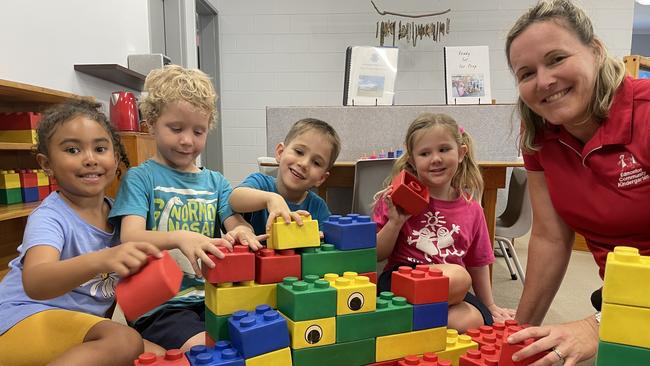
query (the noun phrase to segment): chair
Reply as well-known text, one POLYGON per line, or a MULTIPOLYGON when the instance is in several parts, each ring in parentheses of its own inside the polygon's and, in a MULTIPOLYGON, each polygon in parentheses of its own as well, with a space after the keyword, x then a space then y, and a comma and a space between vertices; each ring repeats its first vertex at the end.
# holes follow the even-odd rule
POLYGON ((264 156, 262 157, 258 157, 257 160, 259 171, 264 174, 274 177, 277 177, 278 168, 277 163, 275 157, 264 156), (264 166, 265 162, 267 164, 277 164, 273 166, 264 166))
POLYGON ((532 222, 532 212, 528 189, 526 171, 521 168, 513 168, 508 189, 508 196, 505 211, 496 219, 495 236, 495 241, 502 252, 513 280, 517 279, 517 272, 523 284, 525 280, 525 275, 515 250, 514 245, 514 239, 523 236, 530 230, 532 222), (515 273, 511 259, 516 269, 515 273))
POLYGON ((383 183, 390 174, 395 159, 370 159, 368 160, 360 160, 355 163, 355 173, 353 189, 352 208, 351 212, 366 215, 372 215, 371 207, 375 193, 382 189, 383 183))

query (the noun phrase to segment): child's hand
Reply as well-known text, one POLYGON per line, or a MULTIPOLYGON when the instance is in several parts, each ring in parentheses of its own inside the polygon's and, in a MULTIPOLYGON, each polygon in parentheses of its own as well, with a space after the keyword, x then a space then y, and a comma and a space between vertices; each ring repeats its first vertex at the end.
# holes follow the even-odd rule
POLYGON ((275 224, 276 218, 280 217, 284 218, 285 223, 289 224, 293 219, 299 226, 303 225, 301 214, 310 214, 307 212, 302 210, 291 212, 286 202, 283 197, 278 194, 273 194, 269 199, 267 203, 267 208, 269 215, 266 226, 266 232, 270 231, 273 223, 275 224))
POLYGON ((388 221, 392 221, 401 226, 412 216, 407 213, 400 208, 394 205, 391 197, 392 189, 393 188, 389 187, 387 192, 383 199, 384 199, 385 203, 388 207, 388 221))
POLYGON ((198 262, 200 258, 202 264, 211 268, 215 268, 215 263, 208 257, 206 253, 210 253, 220 259, 225 256, 218 247, 224 247, 231 251, 234 243, 233 237, 221 238, 210 238, 202 234, 184 230, 170 232, 170 235, 174 235, 173 239, 177 246, 190 262, 197 276, 201 278, 201 270, 198 262))
POLYGON ((241 244, 250 247, 254 251, 263 248, 263 245, 259 242, 267 239, 268 235, 267 234, 256 236, 250 227, 240 225, 224 235, 224 238, 230 242, 237 242, 241 244))
POLYGON ((495 323, 503 323, 505 320, 514 319, 516 311, 514 309, 502 308, 496 305, 497 304, 493 304, 487 307, 490 311, 492 316, 495 323))
POLYGON ((160 249, 150 243, 144 242, 127 242, 116 246, 102 250, 98 252, 100 264, 100 272, 105 273, 115 272, 119 277, 126 277, 138 271, 143 265, 147 263, 147 259, 148 255, 152 255, 158 258, 162 256, 160 249))

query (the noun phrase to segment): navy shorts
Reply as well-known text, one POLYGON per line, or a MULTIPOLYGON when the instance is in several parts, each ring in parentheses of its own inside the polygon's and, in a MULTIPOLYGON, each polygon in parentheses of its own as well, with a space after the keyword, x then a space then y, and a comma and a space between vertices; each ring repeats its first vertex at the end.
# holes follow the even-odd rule
MULTIPOLYGON (((493 325, 493 319, 491 313, 487 307, 472 293, 468 292, 465 296, 463 301, 475 307, 479 311, 483 318, 485 325, 493 325)), ((392 271, 385 271, 379 276, 377 285, 377 289, 378 293, 391 290, 391 275, 392 271)), ((396 265, 392 270, 397 270, 400 265, 396 265)))
POLYGON ((166 349, 179 349, 188 340, 195 335, 205 331, 205 304, 202 302, 181 308, 170 307, 160 309, 152 314, 138 319, 132 326, 139 332, 143 338, 160 346, 166 349))

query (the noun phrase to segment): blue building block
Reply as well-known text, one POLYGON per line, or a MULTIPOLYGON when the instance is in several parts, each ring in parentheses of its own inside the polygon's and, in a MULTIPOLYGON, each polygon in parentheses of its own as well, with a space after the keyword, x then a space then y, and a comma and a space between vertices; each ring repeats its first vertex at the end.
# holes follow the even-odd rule
POLYGON ((38 188, 37 186, 35 187, 25 187, 21 188, 21 193, 23 202, 27 203, 28 202, 35 202, 39 200, 39 195, 38 188))
POLYGON ((323 224, 324 239, 326 243, 333 244, 338 250, 349 250, 371 248, 376 248, 376 223, 372 221, 369 216, 364 216, 357 214, 348 214, 347 216, 333 215, 328 218, 323 224))
POLYGON ((290 343, 288 327, 286 320, 276 311, 272 309, 269 305, 258 305, 255 312, 236 311, 229 320, 229 328, 231 340, 233 345, 246 359, 270 352, 278 350, 282 348, 289 347, 290 343))
POLYGON ((448 302, 437 302, 439 303, 419 304, 413 305, 413 331, 446 326, 448 319, 448 302))
POLYGON ((233 349, 230 341, 217 341, 214 347, 209 347, 202 345, 192 347, 189 352, 185 353, 192 366, 245 366, 245 360, 234 347, 233 349))

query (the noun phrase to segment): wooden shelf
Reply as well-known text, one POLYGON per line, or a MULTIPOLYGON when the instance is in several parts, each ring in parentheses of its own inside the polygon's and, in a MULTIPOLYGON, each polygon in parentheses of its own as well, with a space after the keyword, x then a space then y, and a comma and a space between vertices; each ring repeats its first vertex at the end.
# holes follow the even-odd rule
POLYGON ((40 111, 51 105, 61 103, 77 100, 94 100, 94 98, 83 97, 68 93, 46 88, 0 79, 0 111, 10 112, 17 111, 40 111))
POLYGON ((40 203, 40 201, 35 202, 14 204, 10 205, 0 205, 0 221, 10 220, 15 218, 28 216, 40 203))
POLYGON ((124 86, 137 91, 142 91, 144 84, 145 76, 139 73, 124 67, 118 64, 75 64, 74 67, 75 70, 92 76, 124 86))
POLYGON ((34 145, 30 143, 18 143, 4 142, 0 142, 0 150, 28 150, 28 151, 32 150, 32 149, 34 145))

